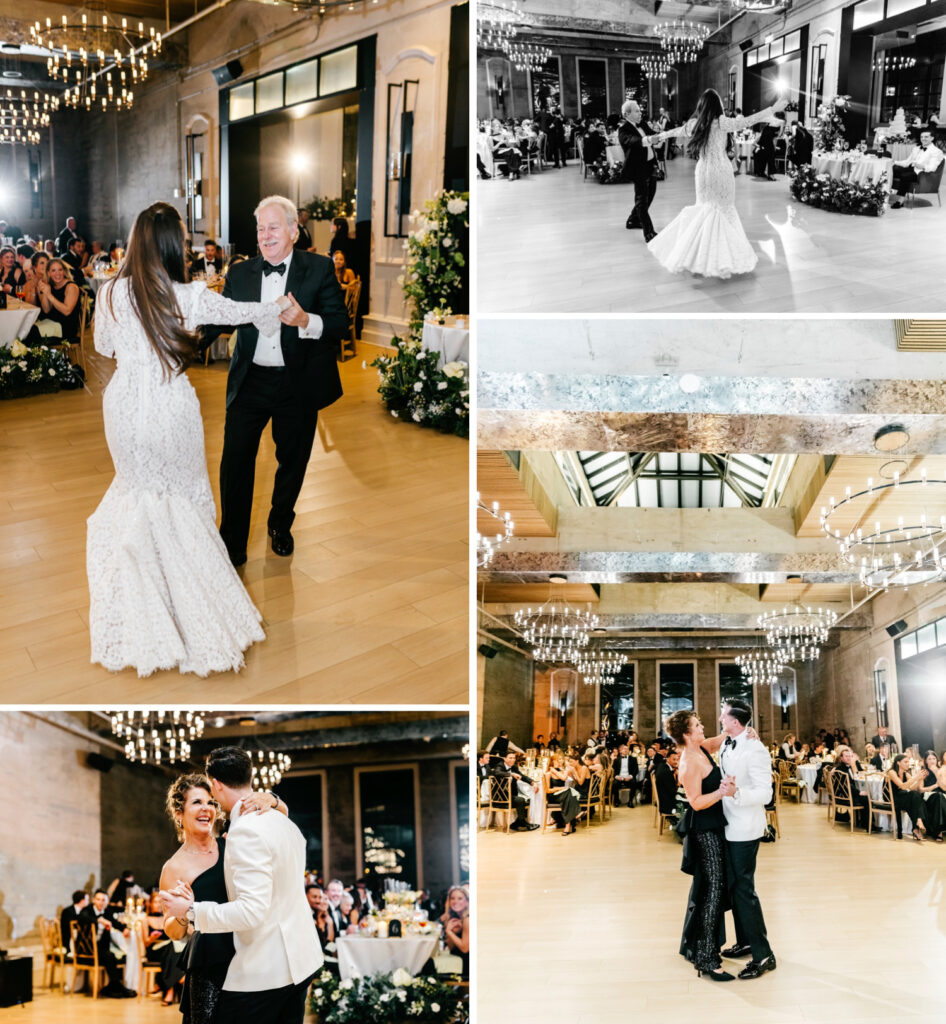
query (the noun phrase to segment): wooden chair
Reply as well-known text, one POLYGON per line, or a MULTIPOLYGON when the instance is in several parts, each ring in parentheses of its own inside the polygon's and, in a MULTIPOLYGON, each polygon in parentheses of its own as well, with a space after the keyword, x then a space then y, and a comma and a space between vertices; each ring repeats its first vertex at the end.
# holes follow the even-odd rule
POLYGON ((580 804, 581 811, 585 813, 584 822, 586 827, 590 827, 592 812, 596 807, 601 815, 601 798, 602 790, 601 786, 602 780, 599 774, 593 773, 590 779, 587 794, 585 798, 580 804))
POLYGON ((541 153, 538 140, 530 139, 523 155, 523 167, 528 175, 532 173, 532 164, 534 163, 539 171, 543 170, 541 153))
POLYGON ((511 824, 516 813, 513 801, 515 793, 514 788, 516 781, 510 777, 504 778, 494 776, 490 777, 490 788, 486 831, 490 831, 495 814, 502 813, 506 815, 505 826, 505 832, 509 833, 511 824))
POLYGON ((485 780, 487 785, 483 787, 483 781, 477 775, 476 786, 476 800, 477 826, 478 830, 489 826, 489 809, 490 803, 489 792, 491 788, 491 782, 489 779, 485 780), (480 824, 483 812, 487 814, 485 827, 480 824), (487 791, 485 797, 483 792, 484 787, 487 791))
POLYGON ((359 276, 346 290, 345 297, 345 303, 350 323, 348 334, 340 340, 339 361, 343 362, 355 356, 356 336, 357 329, 356 319, 360 297, 362 282, 359 276))
POLYGON ((832 771, 830 780, 831 803, 829 807, 829 816, 834 811, 833 820, 837 822, 837 812, 844 809, 849 813, 851 834, 853 834, 855 825, 855 812, 858 806, 853 800, 851 788, 851 782, 849 774, 845 771, 832 771))
POLYGON ((614 773, 612 769, 608 774, 604 788, 602 803, 602 819, 611 817, 613 813, 613 789, 614 773))
POLYGON ((772 775, 773 795, 771 803, 766 806, 766 825, 773 825, 777 836, 780 840, 781 836, 778 814, 778 806, 780 802, 780 786, 781 776, 780 772, 773 771, 772 775))
POLYGON ((834 767, 830 764, 822 764, 821 786, 817 788, 818 798, 823 790, 828 794, 828 819, 830 822, 832 816, 833 794, 830 778, 834 767))
POLYGON ((663 834, 665 821, 669 821, 672 815, 660 811, 659 806, 659 801, 655 777, 651 775, 652 796, 655 812, 655 825, 658 829, 658 838, 663 834))
POLYGON ((908 193, 910 209, 913 209, 915 195, 936 194, 938 203, 941 207, 941 198, 939 193, 946 161, 942 161, 934 172, 920 172, 917 181, 912 183, 912 187, 908 193))
POLYGON ((72 941, 71 946, 74 951, 73 962, 73 983, 70 987, 70 993, 75 987, 75 979, 79 971, 84 971, 89 974, 92 987, 92 997, 97 998, 100 987, 104 987, 102 981, 104 974, 104 967, 100 965, 98 955, 98 945, 93 928, 78 921, 71 921, 70 928, 72 941))
POLYGON ((579 168, 582 173, 583 181, 587 176, 588 167, 584 160, 584 141, 583 136, 575 136, 575 142, 579 164, 579 168))
POLYGON ((797 803, 800 803, 800 799, 802 784, 797 775, 797 764, 794 762, 783 760, 778 761, 778 789, 780 794, 786 791, 793 794, 797 803))
POLYGON ((56 974, 60 964, 60 954, 59 947, 61 946, 59 921, 55 919, 41 918, 40 923, 41 936, 43 947, 43 961, 44 965, 43 986, 51 990, 55 985, 56 974))
POLYGON ((875 801, 871 798, 869 785, 866 787, 868 796, 868 835, 872 830, 872 823, 875 814, 890 816, 896 835, 896 816, 898 812, 894 804, 893 791, 893 783, 885 776, 883 781, 880 801, 875 801))
POLYGON ((148 960, 148 950, 144 941, 144 922, 139 920, 134 925, 134 936, 137 946, 140 966, 138 979, 137 996, 138 1001, 151 990, 146 979, 150 978, 155 979, 162 969, 161 964, 148 960))

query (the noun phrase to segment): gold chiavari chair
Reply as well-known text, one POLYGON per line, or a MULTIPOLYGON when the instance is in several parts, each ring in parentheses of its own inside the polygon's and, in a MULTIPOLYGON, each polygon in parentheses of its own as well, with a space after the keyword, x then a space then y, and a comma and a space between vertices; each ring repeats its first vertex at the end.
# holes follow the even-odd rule
POLYGON ((780 794, 786 792, 794 795, 796 802, 800 802, 800 798, 802 785, 797 776, 797 765, 793 762, 781 759, 778 763, 778 786, 780 794))
POLYGON ((780 827, 778 815, 778 806, 780 802, 780 789, 781 773, 773 771, 772 775, 773 797, 771 805, 766 806, 766 824, 774 826, 778 838, 781 839, 780 827))
POLYGON ((895 834, 896 834, 896 815, 899 813, 896 808, 893 795, 893 784, 889 778, 884 776, 880 801, 874 801, 870 794, 870 787, 867 785, 869 815, 868 820, 868 835, 872 830, 873 817, 877 815, 890 816, 895 834))
POLYGON ((505 814, 505 831, 508 833, 516 812, 514 807, 513 800, 515 792, 514 788, 516 780, 510 777, 501 777, 491 776, 490 781, 490 789, 488 809, 487 831, 491 830, 495 814, 500 813, 505 814))
POLYGON ((73 920, 70 924, 74 964, 73 981, 70 991, 75 989, 75 979, 80 971, 84 971, 89 974, 92 987, 92 998, 97 998, 104 973, 104 967, 100 965, 98 955, 98 946, 95 934, 95 929, 87 924, 73 920))
POLYGON ((658 838, 663 834, 665 822, 669 821, 671 815, 660 811, 659 806, 659 801, 655 777, 652 773, 651 777, 652 797, 655 813, 655 819, 654 824, 658 831, 658 838))
POLYGON ((834 821, 837 822, 837 814, 840 809, 849 812, 850 828, 853 835, 855 826, 856 810, 858 806, 853 800, 851 788, 851 777, 846 771, 836 771, 831 772, 830 785, 832 797, 832 807, 834 811, 834 821))

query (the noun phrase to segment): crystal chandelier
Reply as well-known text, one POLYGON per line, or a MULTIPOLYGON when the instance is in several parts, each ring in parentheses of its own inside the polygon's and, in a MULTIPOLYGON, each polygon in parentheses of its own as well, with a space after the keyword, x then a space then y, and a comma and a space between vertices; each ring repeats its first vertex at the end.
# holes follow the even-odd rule
POLYGON ((638 61, 642 71, 648 79, 665 79, 672 68, 672 64, 664 54, 643 56, 638 61))
POLYGON ((541 45, 516 41, 512 41, 505 47, 508 58, 518 71, 536 71, 541 70, 552 56, 552 51, 549 47, 541 45))
POLYGON ((820 522, 825 535, 837 542, 843 560, 858 570, 860 583, 873 589, 904 588, 915 585, 924 585, 946 579, 946 516, 938 510, 946 508, 946 480, 929 480, 923 468, 920 478, 901 481, 898 471, 893 473, 893 480, 876 483, 868 477, 866 489, 854 493, 846 486, 844 498, 836 502, 833 496, 820 511, 820 522), (880 499, 907 495, 916 502, 916 508, 894 520, 874 518, 872 524, 865 522, 880 499), (856 524, 849 529, 839 524, 852 521, 856 524))
POLYGON ((590 612, 577 609, 564 600, 550 600, 539 607, 516 611, 513 621, 525 640, 532 648, 533 657, 537 660, 549 663, 562 662, 576 662, 581 651, 589 645, 591 631, 599 625, 598 617, 590 612))
POLYGON ((517 0, 491 0, 491 2, 481 2, 477 4, 477 47, 484 49, 498 49, 506 52, 509 45, 518 33, 518 24, 524 20, 523 14, 519 9, 517 0))
POLYGON ((875 58, 873 64, 873 70, 889 72, 910 69, 916 66, 916 58, 912 57, 896 56, 897 55, 883 57, 878 54, 875 58))
POLYGON ((780 674, 788 659, 780 651, 764 648, 759 648, 736 656, 735 660, 748 682, 763 685, 774 685, 778 680, 780 674))
POLYGON ((271 789, 280 782, 282 778, 291 768, 291 757, 283 752, 269 751, 259 749, 247 751, 253 763, 253 769, 252 787, 257 790, 271 789))
POLYGON ((493 520, 495 525, 490 524, 496 531, 493 535, 477 533, 476 537, 477 569, 484 569, 490 565, 497 551, 514 535, 514 523, 509 512, 503 512, 496 500, 489 506, 483 503, 478 491, 477 496, 477 514, 481 513, 493 520))
POLYGON ((702 24, 681 20, 670 22, 657 22, 655 30, 670 63, 683 63, 695 61, 710 33, 709 27, 702 24))
POLYGON ((615 651, 594 651, 592 652, 581 652, 575 663, 575 668, 583 677, 585 682, 590 685, 615 677, 629 661, 626 655, 615 651))
POLYGON ((792 661, 814 661, 820 657, 820 648, 827 640, 830 628, 837 622, 837 614, 831 610, 794 605, 766 613, 759 617, 758 625, 765 632, 767 642, 786 663, 792 661))
POLYGON ((204 718, 202 713, 189 711, 152 711, 141 712, 117 711, 110 713, 112 734, 124 741, 126 756, 129 760, 147 764, 171 764, 188 759, 191 751, 190 742, 202 736, 204 728, 204 718))

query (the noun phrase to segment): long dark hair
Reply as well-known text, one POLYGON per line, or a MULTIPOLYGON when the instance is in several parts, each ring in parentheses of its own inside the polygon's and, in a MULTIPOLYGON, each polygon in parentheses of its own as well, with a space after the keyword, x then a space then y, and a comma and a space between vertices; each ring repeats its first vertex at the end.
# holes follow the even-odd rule
MULTIPOLYGON (((197 356, 197 339, 195 334, 187 330, 173 287, 174 283, 187 283, 188 277, 184 254, 184 227, 178 210, 166 203, 158 201, 140 213, 133 224, 124 262, 117 278, 129 279, 132 307, 165 371, 167 380, 184 371, 197 356)), ((114 316, 112 304, 114 285, 108 295, 109 312, 114 316)))
POLYGON ((698 159, 704 151, 708 143, 712 126, 723 113, 723 104, 717 90, 710 88, 702 94, 693 117, 695 124, 690 136, 687 146, 687 154, 694 159, 698 159))

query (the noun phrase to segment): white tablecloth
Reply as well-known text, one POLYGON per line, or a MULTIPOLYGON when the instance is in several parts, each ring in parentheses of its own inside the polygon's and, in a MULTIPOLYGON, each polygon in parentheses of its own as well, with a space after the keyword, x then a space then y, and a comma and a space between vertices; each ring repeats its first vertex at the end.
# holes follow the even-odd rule
POLYGON ((623 163, 625 158, 623 148, 619 145, 608 145, 606 148, 606 158, 609 165, 614 166, 619 163, 623 163))
POLYGON ((892 179, 893 160, 873 157, 863 157, 853 160, 843 157, 825 154, 815 154, 812 159, 812 166, 817 173, 828 173, 832 178, 848 180, 858 184, 865 184, 878 181, 881 176, 886 174, 886 186, 890 186, 892 179))
POLYGON ((469 364, 469 321, 466 320, 467 326, 463 328, 428 322, 423 323, 422 344, 425 349, 439 352, 441 357, 438 365, 442 366, 448 362, 461 361, 469 364))
POLYGON ((801 792, 801 798, 802 802, 806 802, 813 803, 817 802, 817 794, 815 790, 815 781, 817 777, 818 769, 817 765, 803 764, 798 766, 797 771, 798 778, 806 783, 801 792))
POLYGON ((38 316, 40 311, 39 307, 21 303, 17 300, 8 298, 9 305, 18 307, 0 310, 0 345, 9 348, 15 340, 23 338, 29 331, 38 316))
POLYGON ((756 146, 755 140, 751 141, 737 141, 735 144, 735 155, 737 159, 750 159, 756 146))
POLYGON ((341 935, 336 941, 341 979, 364 977, 379 973, 390 973, 402 967, 415 976, 438 947, 439 936, 436 932, 426 936, 412 935, 396 938, 370 938, 357 935, 341 935))
POLYGON ((531 824, 543 825, 546 805, 546 794, 544 778, 538 778, 539 784, 539 793, 532 792, 529 810, 529 820, 531 824))

